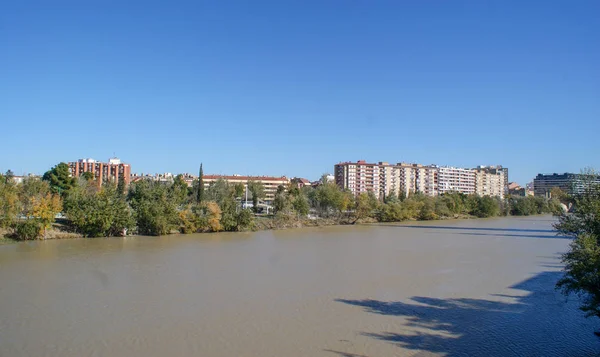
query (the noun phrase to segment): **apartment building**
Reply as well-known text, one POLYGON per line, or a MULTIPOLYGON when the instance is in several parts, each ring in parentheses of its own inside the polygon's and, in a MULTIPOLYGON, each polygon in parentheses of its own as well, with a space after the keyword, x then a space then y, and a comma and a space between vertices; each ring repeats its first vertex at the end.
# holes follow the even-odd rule
POLYGON ((600 185, 600 175, 591 175, 568 173, 559 174, 556 173, 552 174, 538 174, 533 181, 533 190, 535 196, 542 196, 550 198, 552 188, 557 187, 569 194, 575 194, 583 192, 590 185, 600 185))
POLYGON ((127 185, 130 183, 131 177, 131 165, 121 162, 121 160, 115 157, 108 160, 108 162, 100 162, 90 158, 86 159, 81 159, 75 162, 70 162, 68 163, 72 177, 80 177, 83 173, 88 172, 92 173, 94 178, 99 185, 106 182, 118 182, 122 177, 127 185))
POLYGON ((494 196, 504 198, 506 190, 505 186, 507 182, 504 169, 503 168, 479 166, 473 170, 475 174, 475 194, 482 196, 494 196))
POLYGON ((436 196, 440 193, 439 186, 439 169, 437 166, 429 165, 429 166, 418 164, 413 164, 415 179, 415 184, 413 192, 419 192, 424 194, 428 196, 436 196))
POLYGON ((373 163, 368 163, 362 159, 356 162, 345 162, 334 165, 334 175, 336 184, 342 188, 347 189, 355 195, 368 192, 373 192, 376 197, 380 197, 380 165, 373 163))
POLYGON ((383 198, 387 197, 391 195, 399 195, 402 190, 401 181, 401 172, 400 168, 396 165, 391 165, 386 162, 379 162, 379 180, 380 178, 379 187, 379 196, 383 198))
POLYGON ((438 193, 437 167, 417 164, 400 163, 396 164, 390 164, 386 162, 372 163, 368 163, 365 161, 358 161, 356 162, 345 162, 337 164, 334 168, 335 176, 335 181, 341 188, 350 190, 354 195, 358 195, 362 193, 371 191, 379 198, 384 198, 391 195, 403 195, 407 196, 413 193, 418 192, 435 197, 438 193))
POLYGON ((447 166, 442 166, 438 168, 438 187, 439 195, 448 192, 458 192, 466 194, 473 194, 476 192, 475 177, 475 172, 470 169, 459 168, 447 166))
POLYGON ((508 188, 507 173, 508 169, 501 166, 480 166, 475 169, 469 169, 446 166, 428 165, 405 163, 389 164, 388 162, 370 163, 363 161, 343 162, 334 166, 336 184, 342 188, 350 190, 354 195, 371 191, 379 198, 384 198, 390 195, 401 195, 408 196, 416 192, 422 193, 429 196, 437 196, 447 192, 458 192, 466 194, 474 194, 503 197, 508 188))
MULTIPOLYGON (((229 184, 243 184, 247 191, 247 181, 255 181, 263 184, 265 194, 264 201, 268 203, 273 202, 278 186, 282 185, 287 189, 291 180, 284 176, 279 177, 263 176, 253 176, 231 175, 203 175, 203 182, 206 189, 213 183, 220 179, 226 180, 229 184)), ((250 193, 248 193, 248 194, 250 198, 250 193)))

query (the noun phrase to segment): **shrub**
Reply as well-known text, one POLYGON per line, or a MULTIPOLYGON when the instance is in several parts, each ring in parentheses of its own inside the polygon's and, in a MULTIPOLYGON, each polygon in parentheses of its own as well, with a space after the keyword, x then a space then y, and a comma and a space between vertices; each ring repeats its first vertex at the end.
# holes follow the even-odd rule
POLYGON ((36 219, 29 219, 16 222, 14 226, 14 235, 16 239, 23 240, 32 240, 36 239, 40 237, 43 229, 43 224, 36 219))

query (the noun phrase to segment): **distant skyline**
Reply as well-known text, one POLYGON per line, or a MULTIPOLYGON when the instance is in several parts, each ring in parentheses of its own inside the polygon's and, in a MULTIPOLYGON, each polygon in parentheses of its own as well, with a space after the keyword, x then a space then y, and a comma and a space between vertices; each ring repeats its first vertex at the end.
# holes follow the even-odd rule
POLYGON ((0 171, 43 173, 55 164, 89 157, 104 161, 115 154, 139 173, 197 173, 201 161, 207 174, 282 175, 316 179, 340 161, 409 162, 454 166, 501 165, 509 168, 509 179, 523 185, 539 173, 579 172, 584 167, 600 168, 600 30, 598 1, 504 2, 451 1, 445 2, 350 1, 291 1, 180 1, 173 3, 159 1, 95 2, 67 1, 10 1, 0 4, 0 116, 3 149, 0 153, 0 171))

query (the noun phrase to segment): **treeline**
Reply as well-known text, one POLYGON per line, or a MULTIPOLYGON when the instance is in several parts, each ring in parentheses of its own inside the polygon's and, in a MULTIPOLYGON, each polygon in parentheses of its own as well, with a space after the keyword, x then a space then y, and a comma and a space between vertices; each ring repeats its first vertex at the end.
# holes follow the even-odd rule
MULTIPOLYGON (((100 188, 90 175, 76 179, 70 177, 68 165, 61 163, 45 173, 42 179, 26 178, 21 184, 16 184, 9 173, 0 176, 0 228, 8 229, 13 237, 19 239, 34 239, 46 236, 47 229, 55 223, 55 217, 60 216, 61 227, 85 237, 119 236, 128 234, 161 235, 180 232, 185 233, 252 230, 256 228, 256 213, 260 211, 259 204, 266 194, 260 182, 249 181, 246 188, 241 184, 232 184, 220 179, 204 189, 201 170, 199 179, 190 188, 179 174, 172 183, 157 182, 145 180, 133 183, 126 188, 123 181, 103 184, 100 188), (244 207, 243 202, 246 196, 253 201, 253 211, 244 207)), ((562 212, 560 202, 555 199, 549 200, 539 197, 511 197, 504 199, 452 193, 431 197, 418 193, 407 196, 388 196, 379 201, 371 192, 354 197, 349 191, 340 189, 335 183, 329 182, 324 177, 317 187, 299 187, 293 183, 288 187, 280 186, 271 205, 272 209, 269 216, 277 221, 312 221, 324 219, 331 223, 354 223, 360 221, 391 222, 409 220, 428 220, 474 216, 487 217, 510 215, 526 215, 562 212)))

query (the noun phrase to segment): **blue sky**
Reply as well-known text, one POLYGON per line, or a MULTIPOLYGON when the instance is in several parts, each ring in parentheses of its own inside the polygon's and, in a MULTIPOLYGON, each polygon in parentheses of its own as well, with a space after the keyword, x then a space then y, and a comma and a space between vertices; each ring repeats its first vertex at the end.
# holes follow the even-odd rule
POLYGON ((600 26, 598 1, 119 1, 22 1, 5 1, 0 4, 0 117, 3 149, 0 153, 0 170, 42 173, 56 163, 86 157, 105 160, 114 154, 132 165, 133 172, 196 172, 201 161, 207 173, 288 175, 315 179, 341 161, 355 160, 432 163, 468 167, 484 164, 501 164, 510 168, 510 180, 524 184, 539 172, 578 171, 585 166, 600 168, 600 26))

